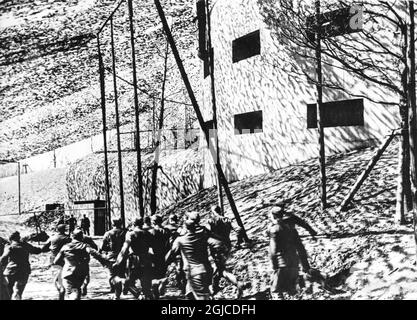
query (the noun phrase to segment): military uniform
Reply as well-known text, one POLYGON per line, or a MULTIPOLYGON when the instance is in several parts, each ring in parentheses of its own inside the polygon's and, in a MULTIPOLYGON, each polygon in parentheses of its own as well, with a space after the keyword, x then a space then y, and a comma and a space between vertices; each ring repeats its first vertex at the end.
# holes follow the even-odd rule
MULTIPOLYGON (((183 267, 183 263, 181 255, 178 255, 175 260, 174 262, 176 267, 176 279, 177 285, 180 289, 183 294, 185 294, 186 281, 183 267)), ((185 234, 184 230, 183 229, 179 227, 177 223, 172 222, 164 226, 167 231, 168 229, 169 235, 170 233, 169 242, 171 248, 173 244, 176 239, 181 235, 185 234)))
MULTIPOLYGON (((10 300, 10 294, 9 294, 7 282, 4 276, 3 275, 2 268, 0 265, 0 300, 10 300)), ((3 254, 5 245, 8 244, 8 241, 0 237, 0 258, 3 254)))
POLYGON ((85 243, 74 239, 69 244, 64 245, 56 257, 54 263, 57 264, 64 264, 62 272, 63 284, 67 295, 73 300, 79 300, 81 296, 81 288, 89 274, 89 268, 90 254, 94 255, 99 261, 101 260, 98 252, 91 248, 85 243))
POLYGON ((306 253, 304 247, 298 234, 293 225, 285 223, 282 219, 268 229, 268 235, 270 239, 270 258, 273 270, 273 273, 271 283, 271 293, 278 293, 287 292, 291 294, 295 293, 299 272, 299 263, 301 262, 304 268, 309 269, 306 253))
POLYGON ((2 257, 0 259, 0 266, 6 266, 3 273, 7 280, 9 293, 13 293, 11 298, 15 300, 20 300, 28 280, 31 270, 29 259, 29 254, 38 254, 42 252, 41 248, 35 247, 28 243, 20 241, 12 241, 11 244, 5 247, 2 257))
POLYGON ((214 259, 216 266, 221 269, 224 269, 227 261, 230 256, 231 247, 230 234, 232 230, 231 220, 223 216, 215 215, 210 219, 208 223, 212 234, 210 240, 211 248, 211 253, 214 259))
POLYGON ((54 283, 59 293, 59 299, 63 299, 63 296, 65 292, 62 282, 62 269, 63 263, 60 265, 55 265, 54 262, 55 258, 63 246, 71 241, 70 237, 62 233, 56 233, 48 239, 47 243, 43 246, 42 251, 44 252, 51 251, 50 259, 50 263, 54 271, 54 283))
POLYGON ((149 230, 152 252, 153 250, 152 260, 153 266, 153 270, 152 279, 160 279, 166 276, 167 269, 167 265, 165 259, 166 255, 170 249, 170 232, 166 229, 160 226, 156 226, 149 230))
POLYGON ((105 233, 100 251, 105 253, 105 256, 108 260, 116 262, 117 257, 121 250, 125 241, 126 233, 126 231, 120 228, 112 228, 114 229, 108 231, 105 233))
POLYGON ((198 225, 195 230, 188 230, 186 234, 178 237, 174 242, 169 257, 175 256, 177 254, 181 254, 184 264, 184 269, 187 281, 186 290, 186 296, 192 296, 198 300, 207 300, 210 296, 209 286, 212 280, 212 269, 208 257, 209 235, 208 230, 198 225))
POLYGON ((126 284, 132 284, 138 278, 141 282, 142 290, 144 295, 148 298, 152 296, 151 292, 152 276, 152 263, 149 251, 151 244, 151 240, 149 232, 136 227, 133 230, 127 233, 125 243, 130 250, 130 253, 124 251, 124 249, 120 252, 118 260, 122 260, 128 254, 127 267, 127 275, 126 284))
POLYGON ((51 251, 50 260, 50 264, 52 265, 56 257, 63 246, 68 243, 71 242, 71 238, 67 235, 66 234, 56 233, 50 237, 45 245, 43 246, 42 251, 43 252, 51 251))
POLYGON ((73 231, 74 231, 77 224, 77 220, 73 217, 70 217, 68 220, 69 230, 70 235, 73 231))
POLYGON ((83 217, 81 220, 81 228, 83 231, 85 235, 90 235, 90 221, 88 217, 83 217))
MULTIPOLYGON (((114 228, 110 230, 105 233, 100 251, 108 261, 112 264, 116 262, 117 257, 121 250, 125 241, 126 231, 121 228, 114 227, 114 228)), ((114 281, 113 281, 115 277, 124 277, 126 270, 125 265, 122 264, 115 268, 109 266, 108 270, 109 272, 109 281, 111 286, 115 285, 114 281)))

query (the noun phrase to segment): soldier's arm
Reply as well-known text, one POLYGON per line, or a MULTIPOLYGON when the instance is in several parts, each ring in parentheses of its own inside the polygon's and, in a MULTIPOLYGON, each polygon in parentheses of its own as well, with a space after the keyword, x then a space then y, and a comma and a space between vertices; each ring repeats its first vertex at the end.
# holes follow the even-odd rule
POLYGON ((97 251, 98 250, 98 246, 97 245, 92 238, 89 238, 88 245, 92 248, 97 251))
POLYGON ((54 265, 62 265, 64 257, 63 254, 62 249, 61 249, 55 258, 53 262, 54 265))
POLYGON ((178 239, 176 239, 173 243, 171 250, 166 254, 165 259, 167 264, 170 264, 180 252, 180 243, 178 239))
POLYGON ((87 246, 87 252, 94 258, 98 261, 104 266, 108 266, 110 264, 109 260, 105 259, 100 253, 99 251, 95 249, 90 246, 87 246))
POLYGON ((276 237, 279 232, 279 227, 277 226, 273 226, 268 229, 267 234, 270 240, 269 250, 269 254, 271 261, 273 257, 274 257, 278 250, 278 246, 276 241, 276 237))
POLYGON ((303 228, 307 231, 313 236, 315 236, 317 235, 317 231, 316 231, 305 221, 299 217, 293 214, 292 214, 290 219, 297 225, 303 228))
POLYGON ((108 233, 106 233, 103 239, 102 244, 100 250, 100 252, 105 252, 110 251, 110 237, 108 233))
POLYGON ((234 227, 231 219, 227 218, 225 219, 227 219, 226 222, 227 220, 226 224, 227 222, 230 226, 231 230, 235 232, 237 234, 239 234, 241 232, 241 228, 238 224, 236 227, 234 227))
POLYGON ((39 254, 43 252, 42 249, 42 248, 34 246, 28 243, 25 243, 26 246, 28 250, 31 254, 39 254))
POLYGON ((127 235, 124 243, 120 252, 114 265, 116 266, 120 265, 125 258, 128 253, 130 246, 131 242, 130 237, 131 236, 127 235))
POLYGON ((211 255, 213 259, 215 258, 214 253, 218 251, 218 246, 219 240, 217 237, 210 234, 208 234, 207 241, 207 245, 209 254, 211 255))
POLYGON ((41 250, 42 252, 46 252, 50 251, 51 240, 49 238, 48 240, 43 246, 41 250))
POLYGON ((10 248, 8 247, 7 246, 4 250, 3 254, 0 258, 0 267, 1 267, 7 264, 10 252, 10 248))

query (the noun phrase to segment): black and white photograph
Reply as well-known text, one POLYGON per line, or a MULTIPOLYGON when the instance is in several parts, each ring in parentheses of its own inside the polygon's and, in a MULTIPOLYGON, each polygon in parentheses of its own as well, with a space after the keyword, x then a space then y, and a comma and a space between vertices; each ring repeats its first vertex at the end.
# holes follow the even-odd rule
POLYGON ((396 300, 417 300, 417 180, 416 17, 417 3, 403 0, 0 0, 0 300, 82 300, 136 301, 137 306, 156 300, 160 308, 148 314, 159 319, 211 317, 255 318, 260 309, 257 300, 268 301, 270 316, 285 301, 396 300))

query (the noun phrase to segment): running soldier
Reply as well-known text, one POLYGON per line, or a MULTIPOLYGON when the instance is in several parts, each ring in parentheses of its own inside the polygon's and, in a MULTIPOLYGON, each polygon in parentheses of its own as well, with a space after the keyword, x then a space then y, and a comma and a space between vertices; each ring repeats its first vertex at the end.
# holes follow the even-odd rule
POLYGON ((82 287, 86 278, 89 273, 89 268, 90 254, 103 264, 103 260, 97 251, 91 248, 85 243, 83 241, 83 232, 79 229, 75 229, 72 235, 72 240, 69 244, 64 245, 54 260, 54 264, 63 265, 62 277, 63 281, 63 285, 65 289, 66 297, 71 300, 81 300, 82 287))
MULTIPOLYGON (((115 219, 113 222, 113 228, 105 233, 100 251, 107 260, 113 265, 116 261, 125 241, 126 231, 122 227, 122 221, 119 219, 115 219)), ((120 266, 114 268, 112 267, 108 268, 109 274, 109 282, 112 292, 114 292, 114 299, 116 300, 120 299, 123 287, 124 281, 124 277, 126 270, 124 263, 119 265, 120 266)))
POLYGON ((277 207, 279 209, 272 209, 275 210, 281 210, 282 212, 282 219, 289 225, 294 228, 297 226, 299 226, 303 228, 310 233, 310 235, 314 237, 317 235, 317 231, 316 231, 305 221, 296 215, 292 213, 285 210, 285 208, 289 202, 289 200, 285 200, 277 203, 273 200, 272 199, 271 204, 277 207))
POLYGON ((231 220, 223 216, 219 206, 213 206, 211 212, 211 216, 208 222, 209 229, 211 233, 211 239, 209 240, 211 245, 211 252, 216 268, 213 277, 213 283, 212 287, 214 296, 220 289, 219 284, 220 279, 223 277, 237 287, 237 299, 241 298, 243 291, 243 284, 230 272, 226 268, 226 263, 230 256, 231 249, 230 232, 233 230, 231 220))
POLYGON ((150 236, 149 232, 143 229, 143 218, 139 218, 134 221, 133 230, 127 233, 125 241, 116 261, 113 267, 116 268, 120 268, 121 264, 128 258, 127 267, 127 275, 124 288, 124 293, 126 293, 127 289, 131 287, 135 287, 135 282, 138 278, 141 282, 142 292, 146 300, 152 299, 151 287, 152 285, 152 263, 149 251, 151 244, 150 236))
MULTIPOLYGON (((83 239, 82 242, 83 242, 89 246, 91 248, 95 250, 97 250, 99 249, 97 245, 94 241, 92 237, 85 235, 83 235, 83 239)), ((89 270, 82 287, 81 290, 82 297, 87 295, 87 289, 88 285, 90 282, 90 270, 89 270)), ((83 231, 81 228, 76 228, 77 231, 77 229, 83 231)))
MULTIPOLYGON (((179 217, 175 214, 171 214, 169 217, 168 222, 164 227, 169 231, 170 235, 169 243, 171 248, 177 236, 181 235, 185 234, 185 230, 180 226, 179 217)), ((181 291, 181 293, 185 295, 186 283, 185 273, 183 267, 183 261, 181 255, 178 255, 174 261, 175 265, 175 278, 177 285, 181 291)))
POLYGON ((151 236, 151 247, 153 252, 152 259, 153 268, 152 269, 152 279, 153 294, 155 299, 157 299, 162 295, 164 295, 167 279, 166 275, 167 271, 167 265, 165 259, 166 254, 167 254, 171 247, 170 244, 170 233, 167 229, 162 227, 162 223, 163 221, 161 215, 154 215, 152 218, 152 229, 148 230, 151 236))
MULTIPOLYGON (((10 300, 10 295, 8 289, 8 285, 6 280, 4 276, 3 275, 3 269, 0 265, 0 300, 10 300)), ((4 251, 4 247, 9 243, 8 241, 0 237, 0 257, 2 256, 4 251)))
POLYGON ((284 216, 284 206, 272 210, 270 214, 271 224, 268 229, 268 233, 270 240, 269 252, 273 273, 271 281, 271 295, 274 300, 279 299, 284 299, 283 293, 286 292, 291 295, 295 294, 299 275, 299 264, 301 263, 304 272, 310 274, 310 266, 308 260, 306 251, 296 230, 292 220, 285 221, 284 216))
POLYGON ((59 300, 63 300, 65 295, 65 290, 62 283, 62 270, 63 264, 59 265, 54 265, 53 262, 63 246, 68 243, 71 242, 71 238, 65 234, 66 228, 66 224, 61 224, 57 226, 57 233, 51 236, 44 245, 41 252, 46 252, 51 251, 50 260, 50 265, 54 270, 54 284, 58 292, 58 296, 59 300))
POLYGON ((8 291, 11 295, 11 300, 21 300, 23 292, 26 286, 31 270, 29 259, 29 254, 38 254, 42 252, 42 249, 34 246, 21 240, 20 233, 16 231, 17 232, 12 233, 9 239, 10 244, 5 247, 3 254, 0 258, 0 268, 5 267, 3 274, 7 281, 8 291))
POLYGON ((210 292, 209 287, 212 281, 212 269, 210 264, 208 255, 209 239, 209 234, 206 228, 200 227, 200 215, 196 212, 191 212, 186 214, 186 219, 185 224, 187 230, 185 234, 180 236, 176 239, 170 252, 168 252, 166 259, 168 263, 174 260, 176 255, 181 254, 184 262, 184 269, 186 276, 187 283, 186 288, 186 295, 187 299, 206 300, 210 299, 210 292))
POLYGON ((314 237, 317 235, 317 231, 316 231, 305 221, 296 215, 292 213, 286 212, 284 210, 283 217, 283 221, 289 225, 293 228, 294 228, 298 236, 298 233, 294 227, 299 226, 303 228, 310 233, 310 235, 314 237))

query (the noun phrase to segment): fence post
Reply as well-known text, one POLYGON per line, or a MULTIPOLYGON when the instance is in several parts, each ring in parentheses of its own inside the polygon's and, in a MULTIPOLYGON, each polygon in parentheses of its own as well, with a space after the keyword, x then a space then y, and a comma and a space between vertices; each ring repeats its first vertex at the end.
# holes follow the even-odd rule
POLYGON ((20 162, 18 161, 17 163, 18 167, 17 171, 18 181, 18 208, 19 216, 21 213, 21 175, 20 170, 21 172, 20 166, 20 162))
POLYGON ((120 129, 119 108, 118 103, 118 99, 116 67, 116 62, 114 41, 114 37, 113 16, 110 20, 111 38, 111 43, 112 61, 114 93, 115 104, 116 124, 117 146, 118 161, 119 175, 119 181, 120 203, 120 213, 123 226, 125 228, 125 216, 124 197, 123 178, 122 159, 121 152, 120 129))
POLYGON ((132 56, 133 80, 134 99, 135 115, 136 142, 137 166, 138 194, 139 198, 139 206, 140 216, 144 218, 143 188, 142 174, 141 151, 140 133, 139 118, 139 107, 137 87, 136 63, 135 52, 134 34, 133 17, 133 7, 132 0, 128 0, 129 21, 130 29, 131 54, 132 56))
POLYGON ((105 77, 103 61, 101 52, 100 48, 100 44, 99 35, 97 35, 97 43, 99 63, 100 85, 101 103, 102 113, 103 135, 104 157, 105 179, 105 192, 106 202, 108 221, 108 229, 110 230, 112 225, 111 220, 111 210, 110 191, 109 176, 108 163, 107 136, 106 113, 105 90, 105 77))

